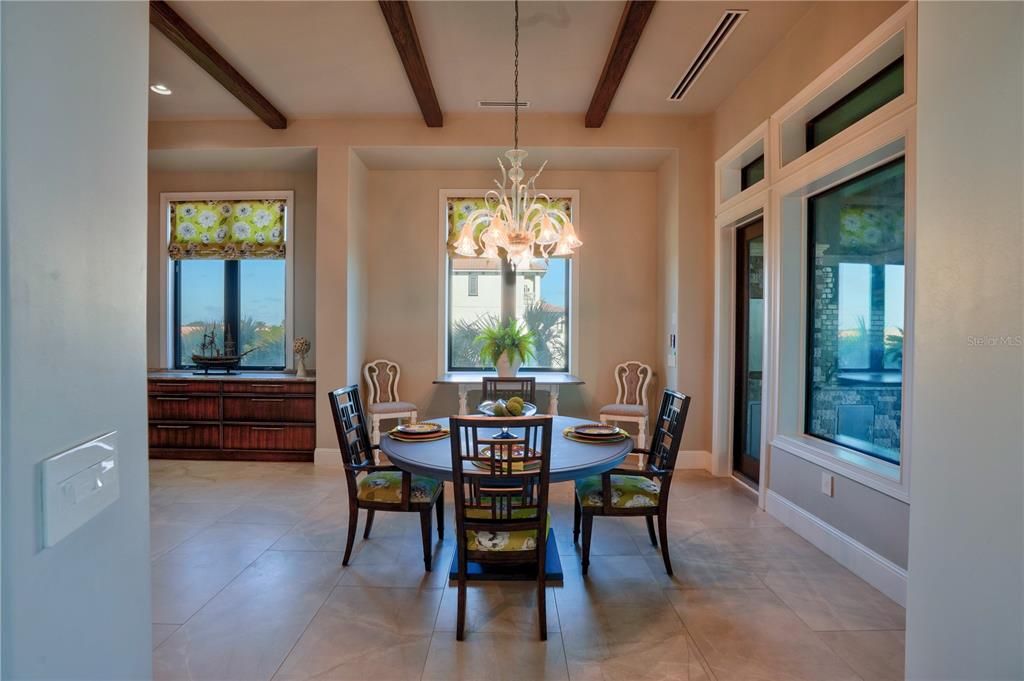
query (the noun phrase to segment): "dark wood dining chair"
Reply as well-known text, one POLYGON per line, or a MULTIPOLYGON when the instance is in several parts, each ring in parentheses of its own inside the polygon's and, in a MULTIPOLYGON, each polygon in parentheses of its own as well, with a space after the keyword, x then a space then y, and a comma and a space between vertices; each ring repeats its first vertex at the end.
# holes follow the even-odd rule
POLYGON ((464 640, 468 571, 469 562, 506 566, 535 566, 537 590, 540 640, 547 639, 545 579, 546 543, 549 524, 548 509, 552 416, 522 418, 452 417, 450 422, 455 515, 457 534, 457 577, 458 593, 457 640, 464 640), (510 428, 514 438, 494 438, 502 428, 510 428))
POLYGON ((500 399, 508 399, 515 396, 520 396, 525 401, 536 404, 536 381, 534 377, 513 377, 509 378, 488 376, 483 378, 481 401, 492 401, 500 399))
POLYGON ((593 521, 595 516, 645 516, 650 542, 657 548, 659 539, 655 536, 654 519, 657 518, 663 560, 667 574, 673 574, 667 539, 667 516, 670 487, 691 397, 665 388, 653 430, 649 448, 636 448, 632 451, 646 459, 641 470, 620 468, 576 481, 573 541, 578 542, 581 526, 583 534, 582 561, 582 575, 588 572, 593 521))
POLYGON ((376 510, 420 513, 424 565, 427 572, 431 571, 432 551, 431 539, 432 513, 436 508, 438 540, 443 540, 444 528, 444 487, 440 480, 411 474, 391 465, 377 465, 373 452, 379 447, 371 444, 364 410, 360 399, 358 386, 353 385, 328 392, 345 472, 348 492, 349 518, 347 541, 342 564, 348 566, 356 534, 360 508, 367 511, 363 539, 369 539, 376 510))

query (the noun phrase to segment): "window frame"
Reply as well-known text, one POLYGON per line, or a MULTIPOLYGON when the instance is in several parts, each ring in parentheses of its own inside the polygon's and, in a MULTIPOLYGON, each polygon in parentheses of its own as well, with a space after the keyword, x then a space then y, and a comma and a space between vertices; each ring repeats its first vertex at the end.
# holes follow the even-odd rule
MULTIPOLYGON (((449 334, 451 315, 449 305, 451 262, 446 246, 448 235, 448 222, 447 207, 449 199, 458 197, 475 198, 485 197, 487 189, 441 189, 439 193, 438 274, 438 337, 437 366, 439 375, 484 373, 493 370, 477 368, 451 368, 449 361, 449 334)), ((567 280, 568 292, 566 297, 568 323, 566 351, 567 355, 567 369, 550 369, 530 367, 521 369, 524 373, 573 375, 578 365, 579 351, 576 312, 579 308, 579 284, 581 264, 580 252, 585 249, 578 249, 565 259, 569 261, 567 280)), ((581 212, 579 190, 541 188, 542 192, 553 198, 565 198, 571 201, 571 217, 578 236, 585 241, 584 233, 579 226, 581 212)), ((502 261, 501 275, 503 279, 513 272, 507 262, 502 261)), ((514 301, 514 283, 511 291, 502 293, 514 301)), ((502 282, 503 288, 510 285, 506 282, 502 282)))
MULTIPOLYGON (((179 367, 177 361, 178 342, 176 338, 176 321, 178 314, 178 296, 176 270, 173 260, 167 255, 170 241, 170 203, 187 201, 236 200, 256 200, 279 199, 285 201, 284 243, 285 247, 285 364, 283 368, 240 367, 246 371, 289 371, 294 369, 294 353, 290 352, 289 344, 295 338, 294 327, 294 267, 295 235, 293 227, 294 213, 294 190, 261 190, 256 191, 204 192, 172 192, 160 193, 160 224, 161 234, 159 260, 160 264, 160 327, 160 361, 164 368, 187 370, 195 368, 190 366, 179 367)), ((226 287, 225 298, 229 294, 226 287)), ((226 318, 229 312, 225 309, 226 318)))

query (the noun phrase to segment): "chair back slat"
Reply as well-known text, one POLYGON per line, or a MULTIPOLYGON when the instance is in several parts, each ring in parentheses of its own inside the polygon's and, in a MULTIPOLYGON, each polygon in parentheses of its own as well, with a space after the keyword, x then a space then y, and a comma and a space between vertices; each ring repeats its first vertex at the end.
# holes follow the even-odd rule
POLYGON ((353 483, 359 467, 375 464, 366 421, 357 384, 329 392, 329 397, 342 459, 347 475, 353 483))
POLYGON ((614 375, 616 382, 617 392, 616 403, 647 406, 647 392, 652 375, 652 367, 637 361, 628 361, 616 366, 614 375))
POLYGON ((536 529, 538 537, 543 537, 547 522, 552 420, 550 416, 525 418, 452 417, 450 421, 455 514, 460 541, 464 541, 466 530, 483 530, 494 532, 536 529), (507 428, 511 438, 496 437, 503 428, 507 428))
POLYGON ((492 401, 500 399, 508 399, 515 396, 521 396, 523 400, 536 404, 536 381, 534 377, 514 377, 510 378, 496 377, 483 377, 481 401, 492 401))
POLYGON ((400 377, 400 369, 399 365, 388 360, 379 359, 367 363, 364 367, 364 375, 369 391, 369 404, 376 404, 382 402, 395 402, 400 401, 398 390, 398 385, 400 377))
POLYGON ((660 410, 653 425, 653 429, 647 460, 647 469, 673 470, 675 465, 682 438, 691 397, 669 389, 664 389, 660 410))

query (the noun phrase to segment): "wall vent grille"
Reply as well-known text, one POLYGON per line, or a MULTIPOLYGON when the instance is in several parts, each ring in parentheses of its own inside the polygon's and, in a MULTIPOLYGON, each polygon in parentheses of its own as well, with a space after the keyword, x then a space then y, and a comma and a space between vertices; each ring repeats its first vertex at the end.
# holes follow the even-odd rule
POLYGON ((680 101, 692 87, 707 66, 747 13, 747 10, 727 10, 676 86, 668 97, 668 101, 680 101))
MULTIPOLYGON (((507 108, 512 109, 515 105, 515 101, 487 100, 478 101, 478 107, 483 108, 507 108)), ((528 101, 519 101, 519 108, 522 109, 529 108, 530 104, 528 101)))

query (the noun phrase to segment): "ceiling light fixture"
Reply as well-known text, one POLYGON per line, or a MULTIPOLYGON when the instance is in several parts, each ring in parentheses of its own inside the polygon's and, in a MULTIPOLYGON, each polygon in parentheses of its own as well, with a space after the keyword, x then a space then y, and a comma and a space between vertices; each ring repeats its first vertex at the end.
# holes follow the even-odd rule
POLYGON ((507 168, 499 157, 502 181, 495 180, 498 190, 490 190, 485 196, 486 207, 469 214, 454 245, 454 252, 460 256, 499 259, 503 256, 514 269, 530 267, 533 258, 571 255, 582 243, 577 236, 569 215, 554 207, 550 197, 536 191, 535 184, 546 163, 526 182, 522 164, 528 153, 519 148, 518 128, 520 103, 518 82, 519 70, 519 0, 514 0, 514 96, 512 100, 514 113, 514 146, 504 154, 511 165, 507 168))
POLYGON ((172 90, 165 85, 160 83, 152 84, 149 89, 153 92, 159 95, 167 96, 172 94, 172 90))

